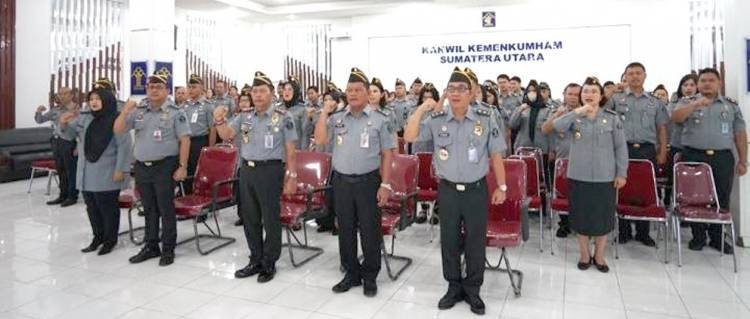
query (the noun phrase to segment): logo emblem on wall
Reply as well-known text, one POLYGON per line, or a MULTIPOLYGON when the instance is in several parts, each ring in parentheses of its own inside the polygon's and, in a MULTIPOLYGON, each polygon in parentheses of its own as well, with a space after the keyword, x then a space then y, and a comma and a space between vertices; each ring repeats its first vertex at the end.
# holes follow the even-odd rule
POLYGON ((172 94, 173 88, 173 75, 172 71, 173 71, 172 65, 173 66, 172 62, 155 62, 155 68, 156 72, 167 77, 167 88, 170 94, 172 94))
POLYGON ((484 11, 486 12, 482 12, 482 24, 484 28, 492 28, 496 26, 496 15, 494 11, 484 11))
POLYGON ((133 95, 146 95, 146 87, 147 77, 148 73, 147 62, 143 61, 144 62, 131 62, 131 68, 130 77, 131 81, 130 89, 131 87, 130 94, 133 95))

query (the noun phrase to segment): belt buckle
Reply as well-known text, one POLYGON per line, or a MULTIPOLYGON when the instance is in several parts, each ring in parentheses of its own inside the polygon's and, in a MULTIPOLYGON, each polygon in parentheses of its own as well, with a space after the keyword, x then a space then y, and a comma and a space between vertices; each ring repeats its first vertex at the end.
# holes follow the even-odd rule
POLYGON ((147 162, 143 162, 144 165, 148 167, 151 167, 153 164, 153 162, 149 161, 147 162))
POLYGON ((715 151, 713 150, 706 150, 705 153, 710 156, 713 156, 715 153, 715 151))
POLYGON ((638 143, 634 143, 636 144, 633 144, 633 147, 637 149, 638 149, 642 146, 638 143))
POLYGON ((463 184, 456 184, 455 187, 456 185, 456 190, 462 192, 466 190, 466 186, 463 184))
POLYGON ((247 161, 247 165, 250 167, 253 167, 253 169, 256 165, 254 161, 247 161))

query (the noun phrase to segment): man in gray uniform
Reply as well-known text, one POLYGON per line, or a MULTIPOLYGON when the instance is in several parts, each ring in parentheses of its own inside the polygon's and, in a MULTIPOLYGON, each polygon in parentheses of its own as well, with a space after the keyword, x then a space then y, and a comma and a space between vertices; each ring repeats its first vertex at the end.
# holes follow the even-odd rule
POLYGON ((75 132, 67 130, 63 130, 59 122, 62 115, 68 113, 78 113, 78 106, 74 103, 72 91, 68 87, 64 87, 59 90, 57 97, 61 106, 50 109, 45 113, 47 107, 39 106, 36 111, 34 119, 36 123, 42 124, 48 121, 52 123, 53 133, 51 140, 50 140, 57 171, 60 178, 60 193, 58 198, 47 202, 46 205, 54 205, 61 204, 61 208, 73 205, 77 202, 78 194, 76 187, 76 173, 77 159, 73 152, 76 148, 76 136, 75 132))
MULTIPOLYGON (((202 78, 198 75, 192 74, 188 82, 189 90, 189 98, 182 107, 188 119, 191 133, 190 151, 188 161, 187 172, 188 176, 194 176, 196 172, 199 157, 203 147, 215 145, 216 139, 216 135, 215 128, 212 126, 214 106, 210 101, 203 96, 204 87, 202 78)), ((188 183, 184 185, 186 194, 192 194, 192 183, 188 183)))
POLYGON ((188 90, 186 87, 182 86, 176 86, 175 89, 174 97, 175 103, 178 107, 184 107, 184 103, 189 99, 188 90))
MULTIPOLYGON (((721 79, 718 70, 709 68, 700 71, 698 88, 700 93, 694 97, 681 100, 672 114, 671 120, 682 125, 681 141, 683 148, 683 161, 692 162, 704 162, 711 166, 720 208, 729 211, 731 194, 735 172, 739 176, 743 176, 747 171, 748 164, 747 153, 747 140, 746 125, 739 106, 736 101, 720 95, 721 79), (733 150, 736 150, 738 158, 735 165, 733 150)), ((707 230, 710 238, 709 246, 717 250, 722 250, 721 225, 711 224, 694 223, 691 225, 693 237, 689 244, 690 250, 700 250, 705 246, 707 230)), ((723 248, 726 253, 733 254, 733 243, 724 243, 723 248)))
POLYGON ((229 114, 234 114, 236 105, 234 98, 230 96, 227 92, 226 82, 219 80, 215 82, 214 88, 215 94, 212 100, 214 106, 225 106, 229 110, 229 114))
POLYGON ((296 167, 295 147, 297 136, 293 120, 284 107, 272 105, 273 83, 263 72, 256 72, 252 90, 253 110, 235 117, 227 125, 225 117, 229 111, 224 107, 217 107, 214 115, 216 128, 221 137, 228 140, 237 137, 241 139, 240 151, 242 159, 240 173, 240 208, 245 234, 251 254, 249 263, 246 267, 235 272, 235 278, 244 278, 258 274, 257 282, 263 283, 273 280, 275 273, 275 263, 280 257, 281 245, 280 198, 283 190, 283 194, 293 194, 296 190, 296 167))
POLYGON ((404 135, 405 141, 434 140, 433 164, 440 179, 438 191, 438 201, 441 208, 441 243, 443 275, 449 285, 448 292, 439 300, 438 309, 450 309, 461 299, 468 302, 473 313, 484 314, 485 306, 479 295, 484 276, 488 193, 485 179, 491 162, 496 180, 498 185, 491 198, 494 205, 504 202, 507 189, 502 156, 506 147, 501 129, 490 111, 483 107, 470 104, 475 97, 471 86, 476 82, 467 73, 456 68, 450 78, 447 90, 451 107, 445 110, 434 111, 438 106, 434 100, 427 99, 409 119, 404 135), (461 256, 462 250, 466 260, 466 277, 462 277, 461 256), (421 121, 422 114, 432 112, 427 121, 421 121), (466 234, 461 234, 462 224, 466 234))
POLYGON ((403 136, 403 130, 411 109, 413 105, 413 101, 407 100, 407 93, 406 89, 405 84, 401 79, 397 79, 395 84, 394 95, 395 93, 395 98, 389 106, 394 110, 396 119, 396 129, 399 136, 403 136))
MULTIPOLYGON (((564 104, 559 107, 555 110, 553 115, 548 118, 544 123, 542 127, 542 133, 551 135, 555 159, 567 159, 569 155, 571 140, 571 134, 568 132, 561 133, 554 130, 554 120, 572 111, 581 106, 580 100, 581 86, 575 83, 569 83, 564 90, 564 104)), ((560 215, 559 227, 556 236, 559 238, 564 238, 571 233, 569 225, 569 220, 567 215, 560 215)), ((554 179, 554 166, 550 175, 550 180, 554 179)))
POLYGON ((391 193, 390 177, 392 156, 396 147, 395 132, 388 116, 382 110, 368 107, 368 87, 370 82, 364 73, 356 68, 352 68, 346 91, 349 110, 335 114, 329 118, 329 113, 333 112, 333 103, 327 104, 316 125, 315 140, 319 147, 325 147, 329 134, 335 134, 332 153, 334 205, 338 220, 339 230, 339 250, 343 267, 346 272, 346 277, 331 289, 338 293, 345 292, 364 283, 364 294, 369 297, 375 296, 377 292, 376 280, 381 264, 381 214, 378 206, 386 204, 391 193), (364 262, 360 265, 357 254, 357 233, 358 229, 361 237, 364 262))
MULTIPOLYGON (((628 147, 629 159, 646 159, 651 161, 655 166, 666 163, 667 145, 667 124, 669 120, 666 107, 659 99, 644 91, 643 85, 646 78, 645 66, 638 62, 633 62, 627 66, 625 72, 628 88, 623 92, 614 94, 604 107, 615 111, 619 114, 625 130, 628 147)), ((656 244, 649 234, 650 224, 646 221, 636 221, 636 234, 635 239, 652 248, 656 244)), ((619 224, 619 242, 625 243, 632 239, 631 222, 622 219, 619 224)))
POLYGON ((138 263, 160 256, 159 266, 166 266, 173 263, 177 235, 176 228, 176 215, 173 201, 175 192, 175 183, 184 180, 187 175, 187 165, 190 146, 190 127, 184 111, 177 107, 168 96, 167 81, 166 75, 156 73, 148 78, 147 97, 138 104, 132 100, 128 101, 115 122, 113 130, 115 134, 122 134, 135 129, 135 141, 134 156, 136 161, 134 168, 136 188, 141 197, 146 217, 146 244, 138 254, 130 258, 130 263, 138 263), (161 217, 161 250, 159 247, 160 219, 161 217))

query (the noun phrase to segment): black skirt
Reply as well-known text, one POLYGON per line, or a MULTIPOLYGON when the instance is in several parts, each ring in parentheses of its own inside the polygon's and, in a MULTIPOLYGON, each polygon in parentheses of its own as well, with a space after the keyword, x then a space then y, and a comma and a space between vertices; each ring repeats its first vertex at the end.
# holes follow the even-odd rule
POLYGON ((614 225, 616 208, 616 197, 617 191, 612 182, 586 182, 568 179, 570 213, 569 211, 570 226, 576 233, 586 236, 603 236, 608 234, 614 229, 614 225))

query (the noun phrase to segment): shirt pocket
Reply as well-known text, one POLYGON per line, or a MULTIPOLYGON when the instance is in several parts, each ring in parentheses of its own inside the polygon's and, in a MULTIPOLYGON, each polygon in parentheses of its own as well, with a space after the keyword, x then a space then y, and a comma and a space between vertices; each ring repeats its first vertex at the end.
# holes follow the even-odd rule
POLYGON ((443 134, 442 137, 439 133, 434 139, 434 143, 436 147, 443 148, 448 148, 452 143, 452 139, 451 135, 443 134))
POLYGON ((607 124, 600 121, 596 126, 596 131, 597 145, 603 148, 613 149, 613 135, 614 127, 612 121, 607 121, 607 124))
POLYGON ((133 126, 135 131, 137 132, 145 128, 145 121, 141 120, 142 121, 135 121, 134 126, 133 126))
POLYGON ((174 135, 175 130, 174 126, 175 122, 175 120, 171 118, 170 119, 164 120, 160 120, 159 123, 159 128, 157 128, 161 131, 162 141, 174 135))
POLYGON ((647 105, 644 109, 641 119, 641 126, 645 129, 649 131, 655 131, 656 120, 657 112, 657 105, 647 105))

